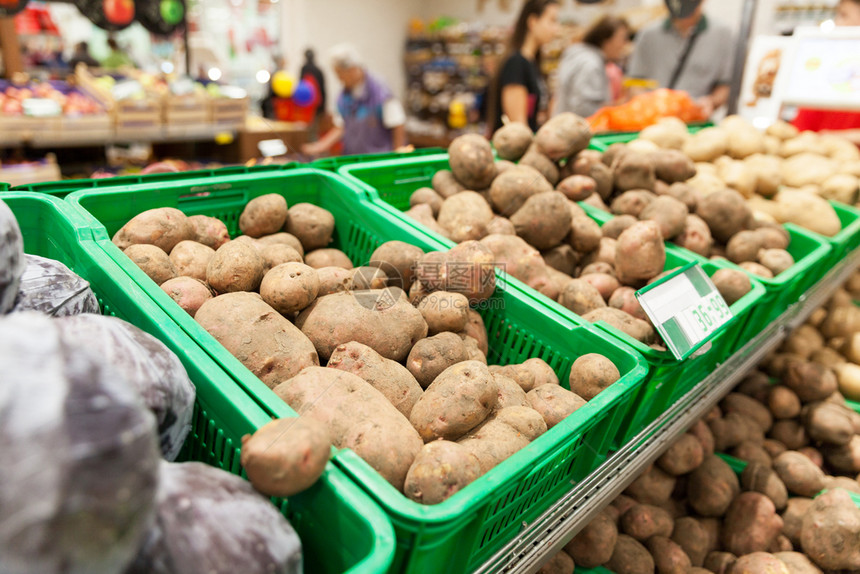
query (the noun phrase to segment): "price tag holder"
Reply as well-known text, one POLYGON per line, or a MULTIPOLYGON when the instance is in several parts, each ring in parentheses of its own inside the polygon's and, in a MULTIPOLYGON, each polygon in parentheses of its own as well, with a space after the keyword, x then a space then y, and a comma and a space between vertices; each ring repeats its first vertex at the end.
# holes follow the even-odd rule
POLYGON ((692 262, 659 281, 645 287, 635 293, 640 304, 676 358, 683 360, 694 354, 720 332, 720 328, 731 320, 733 315, 729 307, 699 263, 692 262))

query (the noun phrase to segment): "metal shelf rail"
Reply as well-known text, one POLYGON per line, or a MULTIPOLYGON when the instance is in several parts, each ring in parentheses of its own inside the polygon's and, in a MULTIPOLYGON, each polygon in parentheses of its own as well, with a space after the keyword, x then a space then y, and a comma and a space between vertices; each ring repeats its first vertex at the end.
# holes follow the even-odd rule
POLYGON ((860 249, 855 249, 787 310, 674 404, 661 416, 607 460, 584 480, 578 483, 560 500, 530 524, 524 523, 521 533, 476 570, 476 574, 504 573, 533 574, 571 539, 667 449, 669 445, 712 408, 754 367, 769 353, 776 348, 790 331, 801 324, 841 286, 860 265, 860 249))

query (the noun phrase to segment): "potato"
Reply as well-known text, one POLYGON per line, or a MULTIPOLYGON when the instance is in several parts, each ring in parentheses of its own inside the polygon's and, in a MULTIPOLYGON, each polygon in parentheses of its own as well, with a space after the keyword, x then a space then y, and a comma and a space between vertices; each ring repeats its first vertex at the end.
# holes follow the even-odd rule
POLYGON ((420 312, 409 304, 402 291, 394 287, 384 290, 369 290, 347 293, 337 293, 318 298, 296 318, 295 323, 314 344, 323 359, 327 360, 338 345, 353 341, 357 341, 370 347, 386 358, 401 362, 414 344, 427 335, 428 327, 420 312))
POLYGON ((811 404, 804 408, 802 416, 803 423, 810 438, 814 441, 827 444, 838 445, 847 445, 855 434, 855 429, 852 417, 853 412, 846 406, 824 401, 811 404))
POLYGON ((191 226, 192 232, 189 239, 215 250, 230 240, 229 233, 225 224, 217 218, 203 215, 194 215, 187 218, 187 223, 191 226))
POLYGON ((332 444, 325 426, 319 421, 306 417, 293 417, 274 420, 263 426, 252 435, 245 434, 242 438, 241 461, 249 480, 257 491, 268 496, 284 497, 292 496, 310 488, 321 476, 330 457, 332 444))
POLYGON ((656 178, 654 164, 649 154, 629 151, 613 159, 612 169, 614 177, 614 183, 616 190, 623 192, 628 190, 641 189, 649 192, 654 190, 656 178))
POLYGON ((727 243, 733 235, 749 227, 752 217, 752 212, 745 202, 743 196, 736 191, 728 189, 722 191, 718 191, 705 196, 698 203, 696 214, 706 222, 710 228, 712 236, 720 242, 727 243))
POLYGON ((561 305, 579 315, 583 316, 596 309, 606 307, 606 304, 601 294, 595 286, 583 279, 574 279, 567 283, 563 291, 560 293, 558 301, 561 305))
POLYGON ((815 327, 806 324, 800 326, 791 333, 784 343, 782 348, 785 352, 797 354, 808 360, 811 355, 816 351, 824 348, 824 340, 822 336, 815 327))
POLYGON ((716 160, 717 174, 727 187, 737 191, 746 198, 754 197, 757 183, 757 176, 755 172, 749 168, 745 162, 733 160, 727 157, 721 157, 716 160))
POLYGON ((496 234, 509 235, 517 235, 514 227, 510 220, 504 217, 498 216, 494 216, 490 223, 486 225, 488 235, 496 234))
POLYGON ((650 344, 656 341, 656 333, 649 323, 631 316, 619 309, 609 307, 596 309, 583 315, 583 319, 592 323, 603 321, 633 338, 645 344, 650 344))
POLYGON ((137 215, 119 229, 112 239, 113 243, 124 252, 130 245, 145 244, 153 245, 168 253, 182 240, 193 240, 196 236, 195 227, 190 223, 184 213, 174 208, 158 208, 145 211, 137 215))
POLYGON ((854 401, 860 401, 860 366, 853 363, 843 362, 833 367, 836 374, 839 391, 847 398, 854 401))
POLYGON ((605 510, 597 515, 564 546, 564 550, 570 555, 578 566, 584 568, 595 568, 609 561, 612 555, 618 535, 618 529, 614 521, 609 516, 605 510))
POLYGON ((479 462, 476 457, 459 444, 443 440, 438 440, 426 444, 416 457, 406 476, 404 488, 404 493, 408 498, 423 504, 439 504, 478 478, 481 474, 479 462))
POLYGON ((608 358, 596 353, 588 353, 577 358, 572 365, 569 377, 569 389, 587 401, 592 399, 605 389, 620 379, 620 373, 617 367, 608 358))
POLYGON ((765 236, 757 230, 742 230, 733 235, 726 246, 726 254, 728 259, 735 263, 741 263, 747 261, 757 261, 759 253, 764 247, 765 236))
POLYGON ((676 485, 676 478, 666 473, 655 465, 651 465, 637 478, 628 486, 624 493, 642 504, 662 505, 668 502, 676 485))
POLYGON ((257 238, 256 245, 260 246, 273 245, 285 245, 294 249, 303 258, 305 251, 299 239, 290 233, 282 232, 272 234, 257 238))
POLYGON ((659 507, 645 504, 637 504, 621 515, 619 527, 623 532, 639 541, 644 542, 653 536, 667 537, 671 535, 674 525, 674 521, 668 512, 659 507))
POLYGON ((674 476, 678 476, 686 474, 698 468, 704 460, 705 456, 703 446, 696 437, 691 434, 683 434, 657 459, 656 464, 663 470, 669 474, 674 476))
POLYGON ((582 267, 580 274, 580 276, 592 274, 604 274, 612 276, 615 276, 615 272, 613 264, 603 261, 595 261, 582 267))
POLYGON ((624 214, 626 215, 619 215, 604 223, 601 229, 603 236, 608 238, 617 239, 620 234, 638 221, 636 216, 624 214))
POLYGON ((657 152, 652 153, 650 157, 655 169, 655 174, 658 179, 670 184, 679 182, 683 182, 695 176, 696 172, 696 168, 692 160, 683 153, 677 150, 662 150, 657 152))
POLYGON ((412 285, 415 278, 415 267, 418 261, 424 254, 421 248, 399 241, 388 241, 379 246, 371 255, 368 265, 382 270, 388 278, 388 285, 405 289, 412 285))
POLYGON ((290 207, 284 230, 298 238, 305 250, 309 251, 326 247, 331 242, 335 224, 333 215, 327 210, 309 203, 299 203, 290 207))
POLYGON ((782 516, 784 521, 782 533, 796 546, 800 547, 800 536, 803 519, 809 511, 813 501, 811 498, 797 497, 788 498, 787 506, 782 516))
POLYGON ((779 512, 786 507, 788 499, 788 494, 786 486, 775 472, 768 465, 752 462, 746 466, 741 475, 741 484, 744 490, 761 493, 768 497, 779 512))
POLYGON ((639 138, 653 142, 662 148, 679 150, 690 136, 686 126, 683 121, 670 117, 660 119, 657 123, 647 127, 639 133, 639 138))
POLYGON ((287 218, 287 202, 281 194, 272 193, 256 197, 247 203, 240 216, 238 224, 240 229, 244 235, 255 238, 275 233, 281 230, 287 218))
POLYGON ((763 441, 751 440, 744 440, 728 451, 729 455, 751 464, 756 463, 763 465, 769 468, 772 466, 772 458, 764 446, 763 441))
POLYGON ((749 277, 743 272, 733 269, 718 269, 711 278, 715 286, 725 300, 728 305, 732 305, 739 300, 745 295, 751 291, 752 285, 749 277))
POLYGON ((266 273, 260 285, 260 293, 264 301, 285 316, 294 314, 304 309, 316 299, 319 289, 319 279, 315 269, 301 263, 284 263, 266 273))
POLYGON ((639 542, 630 536, 623 534, 619 534, 611 558, 604 566, 616 574, 653 574, 655 570, 654 560, 646 548, 639 542))
POLYGON ((857 202, 858 188, 858 178, 850 174, 835 174, 830 176, 821 183, 821 196, 827 199, 833 200, 852 205, 857 202))
POLYGON ((571 217, 564 194, 553 191, 531 195, 524 203, 510 218, 518 235, 537 249, 549 249, 559 244, 571 231, 571 217))
POLYGON ((463 361, 445 369, 425 391, 415 404, 409 419, 426 443, 439 438, 456 440, 485 420, 493 410, 498 396, 498 388, 486 365, 476 361, 463 361))
POLYGON ((318 297, 320 297, 334 293, 350 291, 352 287, 352 271, 341 267, 322 267, 316 269, 319 282, 318 297))
POLYGON ((147 244, 134 244, 125 249, 124 253, 152 280, 159 285, 178 276, 178 274, 173 262, 163 250, 153 245, 147 244))
POLYGON ((660 536, 655 536, 647 540, 646 545, 654 560, 656 568, 656 572, 660 574, 679 573, 686 573, 692 566, 690 557, 686 554, 682 548, 668 537, 660 536))
POLYGON ((564 194, 566 198, 572 201, 582 201, 595 192, 597 188, 597 182, 592 178, 585 175, 573 175, 565 178, 557 185, 556 190, 564 194))
POLYGON ((649 205, 656 200, 658 196, 648 190, 634 189, 625 192, 617 196, 611 203, 610 208, 613 213, 621 215, 630 215, 639 218, 643 210, 649 205))
POLYGON ((494 179, 490 188, 490 200, 495 211, 506 217, 510 217, 520 209, 530 196, 540 193, 545 193, 553 191, 553 187, 537 169, 521 164, 508 170, 494 179))
POLYGON ((378 391, 359 377, 350 373, 322 367, 309 367, 275 387, 274 392, 302 416, 324 424, 335 447, 352 449, 396 488, 402 492, 406 475, 414 460, 422 448, 422 441, 403 415, 378 391))
POLYGON ((468 189, 479 190, 489 187, 496 174, 493 152, 489 142, 481 136, 476 134, 466 134, 456 138, 450 145, 448 149, 451 170, 456 180, 468 189))
POLYGON ((619 279, 622 283, 632 285, 651 279, 663 271, 666 261, 666 253, 659 225, 652 221, 635 223, 620 235, 616 244, 614 265, 619 279))
POLYGON ((297 328, 266 303, 255 293, 238 292, 221 295, 204 303, 196 313, 195 320, 244 365, 271 388, 296 375, 305 367, 319 365, 319 359, 311 341, 297 328))
POLYGON ((724 129, 717 127, 704 129, 691 136, 684 144, 682 148, 683 153, 688 156, 695 162, 710 162, 725 154, 728 150, 729 142, 729 133, 724 129))
POLYGON ((710 257, 713 246, 713 238, 709 227, 705 221, 696 215, 691 214, 686 216, 684 223, 684 227, 680 234, 674 238, 674 242, 678 245, 705 257, 710 257))
POLYGON ((576 272, 577 266, 582 256, 569 245, 563 244, 540 254, 548 266, 569 276, 571 276, 576 272))
POLYGON ((793 223, 810 230, 828 236, 833 236, 841 231, 841 223, 831 204, 826 200, 815 194, 802 191, 783 188, 770 202, 763 200, 752 203, 753 209, 761 210, 770 206, 770 214, 780 223, 793 223))
POLYGON ((202 305, 213 297, 212 292, 206 284, 199 280, 191 277, 183 276, 167 280, 160 285, 161 289, 167 293, 180 307, 193 317, 202 305))
POLYGON ((428 295, 416 307, 421 313, 427 323, 430 335, 445 331, 458 332, 464 329, 468 321, 469 300, 461 294, 444 291, 438 291, 428 295))
POLYGON ((723 413, 737 412, 750 420, 754 421, 766 433, 771 427, 773 423, 773 419, 767 408, 760 402, 740 393, 730 393, 721 401, 720 406, 723 413))
POLYGON ((448 198, 444 201, 439 212, 438 224, 450 232, 450 238, 456 242, 470 240, 479 240, 487 234, 486 227, 494 217, 491 207, 481 195, 472 191, 464 191, 448 198))
POLYGON ((774 277, 773 273, 769 269, 758 263, 754 262, 743 262, 738 266, 746 271, 761 278, 768 279, 773 279, 774 277))
POLYGON ((840 488, 826 492, 817 497, 803 519, 800 538, 803 551, 822 569, 831 570, 860 570, 860 509, 852 501, 847 491, 840 488))
POLYGON ((610 209, 601 197, 595 194, 593 194, 581 202, 585 205, 587 205, 600 210, 604 212, 609 213, 610 209))
POLYGON ((822 468, 824 467, 824 459, 822 453, 817 449, 811 446, 806 446, 801 448, 796 452, 799 452, 811 460, 817 467, 822 468))
POLYGON ((331 248, 320 248, 306 253, 305 258, 305 264, 313 268, 317 269, 325 267, 341 267, 345 269, 353 269, 353 263, 345 253, 337 249, 331 248))
POLYGON ((771 197, 777 193, 782 182, 782 162, 780 158, 772 155, 754 154, 744 159, 744 164, 747 170, 753 175, 755 182, 755 192, 766 197, 771 197))
MULTIPOLYGON (((575 175, 580 175, 589 177, 595 182, 595 186, 596 195, 604 200, 608 199, 612 193, 614 186, 614 178, 613 173, 610 167, 602 163, 600 158, 589 159, 582 154, 591 150, 586 150, 578 155, 577 159, 573 162, 572 170, 575 175)), ((589 194, 582 199, 588 199, 594 196, 595 194, 589 194)), ((571 165, 569 161, 567 165, 571 165)))
POLYGON ((489 235, 481 240, 481 244, 490 249, 494 255, 495 265, 534 289, 553 299, 557 299, 558 293, 551 281, 544 262, 539 252, 530 246, 519 237, 504 235, 489 235))
POLYGON ((773 552, 773 556, 785 564, 788 570, 789 574, 820 574, 822 573, 807 556, 799 552, 789 551, 773 552))
POLYGON ((639 216, 642 221, 654 221, 658 223, 664 240, 670 240, 684 232, 686 225, 686 219, 689 214, 687 206, 677 199, 667 196, 659 196, 642 210, 639 216))
POLYGON ((404 416, 408 417, 415 403, 421 395, 423 391, 413 375, 403 365, 385 358, 369 347, 354 341, 337 346, 332 354, 326 367, 348 372, 361 378, 385 396, 404 416))
POLYGON ((418 382, 422 388, 426 389, 442 372, 455 364, 468 360, 469 358, 465 342, 455 333, 444 332, 437 335, 420 340, 412 348, 406 360, 406 367, 418 382))
POLYGON ((492 370, 510 378, 517 382, 524 391, 528 392, 537 387, 550 384, 559 385, 558 377, 551 367, 544 360, 537 358, 531 358, 520 364, 514 364, 501 367, 495 365, 492 370))
POLYGON ((837 472, 854 474, 855 473, 860 473, 860 435, 855 435, 847 445, 825 445, 823 449, 824 458, 828 466, 837 472))
POLYGON ((799 133, 799 129, 789 123, 782 120, 778 120, 767 127, 765 133, 768 135, 774 136, 782 140, 787 140, 796 137, 799 133))
POLYGON ((802 454, 794 451, 785 451, 774 460, 774 470, 785 485, 789 492, 800 496, 811 497, 816 495, 824 486, 824 474, 814 463, 802 454))
MULTIPOLYGON (((463 437, 457 442, 479 460, 481 474, 484 474, 529 444, 529 439, 518 430, 501 420, 491 419, 478 426, 463 437)), ((519 407, 508 407, 516 410, 519 407)))
POLYGON ((732 502, 741 490, 738 478, 726 462, 714 454, 705 458, 704 462, 690 474, 688 485, 689 504, 699 515, 707 517, 719 517, 725 514, 732 502))
POLYGON ((732 566, 729 574, 757 574, 761 573, 774 574, 790 574, 788 567, 776 557, 764 551, 758 551, 742 556, 740 556, 732 566))
POLYGON ((771 389, 768 395, 768 406, 775 419, 790 419, 799 415, 801 411, 801 403, 795 392, 783 385, 774 385, 771 389))
MULTIPOLYGON (((779 534, 783 526, 783 521, 777 513, 773 502, 766 496, 757 492, 742 492, 732 503, 726 515, 721 540, 724 548, 736 555, 741 556, 755 552, 765 552, 773 543, 779 534)), ((736 565, 733 570, 738 570, 736 565)))
POLYGON ((427 204, 431 209, 434 217, 438 217, 439 211, 443 202, 443 197, 431 188, 427 187, 421 187, 412 193, 409 200, 410 208, 420 204, 427 204))
POLYGON ((647 316, 635 296, 635 290, 630 287, 622 286, 615 290, 610 297, 608 302, 608 306, 617 309, 621 310, 640 320, 647 321, 647 316))
POLYGON ((537 386, 527 392, 527 397, 533 409, 537 411, 544 419, 548 428, 551 428, 562 421, 586 403, 585 399, 575 393, 565 389, 556 383, 537 386))
POLYGON ((515 380, 498 372, 492 372, 493 378, 497 385, 498 389, 498 395, 496 403, 495 411, 512 406, 516 406, 531 407, 525 392, 515 380))
POLYGON ((795 392, 802 402, 806 403, 825 399, 838 389, 838 384, 836 376, 832 369, 815 363, 800 361, 792 361, 787 366, 783 381, 785 385, 795 392))
POLYGON ((690 517, 682 517, 675 520, 674 527, 671 540, 681 548, 689 558, 690 562, 692 566, 700 566, 704 564, 705 558, 708 552, 708 535, 700 522, 694 518, 690 517))
POLYGON ((572 574, 574 570, 574 561, 565 551, 559 551, 547 562, 538 570, 538 574, 572 574))
POLYGON ((480 314, 476 311, 472 309, 467 309, 467 323, 460 335, 464 334, 474 339, 478 348, 484 355, 488 355, 488 340, 486 327, 480 314))
POLYGON ((495 148, 499 158, 515 162, 520 159, 532 143, 533 135, 530 129, 526 125, 516 122, 512 122, 500 128, 493 134, 492 143, 495 148))
POLYGON ((271 244, 269 245, 258 245, 259 252, 264 262, 264 273, 279 265, 286 263, 302 263, 302 256, 293 248, 284 244, 271 244))
POLYGON ((825 480, 825 489, 830 490, 837 488, 841 488, 845 490, 856 494, 860 494, 860 484, 857 480, 843 476, 836 477, 828 476, 825 480))
POLYGON ((768 436, 782 443, 789 449, 799 449, 808 443, 808 438, 802 425, 794 420, 779 420, 775 422, 768 436))
POLYGON ((600 226, 594 220, 589 217, 585 216, 580 217, 574 216, 571 221, 570 230, 568 237, 568 241, 573 249, 581 253, 586 253, 593 252, 601 246, 602 240, 602 234, 600 226))
POLYGON ((590 127, 586 120, 570 112, 565 112, 554 116, 542 125, 535 135, 534 141, 538 150, 551 159, 557 161, 561 159, 570 157, 585 149, 588 145, 592 135, 590 127))
POLYGON ((351 270, 351 289, 357 291, 369 289, 383 289, 387 287, 389 281, 388 277, 384 271, 377 267, 365 266, 361 267, 357 267, 351 270))
POLYGON ((860 331, 860 309, 851 303, 851 296, 846 293, 844 297, 848 300, 845 305, 839 305, 839 312, 830 312, 820 327, 821 333, 825 338, 851 337, 855 333, 860 331))
POLYGON ((465 186, 455 179, 454 174, 448 170, 439 170, 433 176, 431 182, 432 187, 443 199, 465 190, 465 186))
POLYGON ((757 255, 758 262, 768 269, 776 276, 791 268, 795 262, 792 256, 786 251, 782 249, 761 249, 757 255))

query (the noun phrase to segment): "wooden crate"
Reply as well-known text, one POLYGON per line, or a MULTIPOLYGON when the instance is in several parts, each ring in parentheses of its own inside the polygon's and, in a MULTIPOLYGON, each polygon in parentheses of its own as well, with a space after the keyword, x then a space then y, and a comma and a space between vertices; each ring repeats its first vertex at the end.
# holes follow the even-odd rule
POLYGON ((239 128, 243 127, 248 113, 249 104, 249 100, 246 96, 245 98, 212 98, 210 101, 210 121, 214 124, 226 128, 239 128))
POLYGON ((29 162, 22 164, 14 164, 0 165, 0 181, 7 183, 12 187, 29 184, 56 181, 61 180, 61 173, 55 156, 49 153, 43 161, 29 162))
POLYGON ((30 140, 34 135, 51 133, 57 129, 60 117, 35 117, 12 115, 4 115, 0 114, 0 139, 30 140))
POLYGON ((83 88, 101 104, 108 112, 112 118, 114 132, 118 138, 126 137, 138 140, 150 137, 160 137, 163 133, 163 121, 162 104, 158 99, 148 98, 136 100, 115 100, 110 91, 95 81, 95 77, 84 67, 79 66, 76 71, 76 76, 79 86, 83 88))
POLYGON ((165 129, 168 134, 176 134, 183 133, 190 128, 208 125, 209 115, 207 98, 196 95, 186 95, 180 96, 170 95, 164 97, 162 101, 165 129))

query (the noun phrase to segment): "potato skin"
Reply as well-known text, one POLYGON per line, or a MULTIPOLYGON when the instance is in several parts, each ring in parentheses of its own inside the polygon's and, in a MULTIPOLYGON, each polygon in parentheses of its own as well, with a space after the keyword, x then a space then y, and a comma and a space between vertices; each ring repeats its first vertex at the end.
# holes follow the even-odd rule
POLYGON ((191 226, 192 236, 188 238, 202 244, 216 251, 222 245, 230 240, 229 233, 225 224, 216 218, 203 215, 196 215, 187 217, 187 221, 191 226))
POLYGON ((389 278, 388 284, 406 290, 413 283, 416 262, 425 254, 420 248, 400 241, 388 241, 379 246, 371 255, 368 265, 380 268, 389 278))
POLYGON ((305 490, 314 484, 322 474, 331 454, 331 441, 324 425, 313 419, 302 417, 276 419, 263 426, 252 435, 242 436, 241 463, 245 470, 249 480, 256 490, 268 496, 285 497, 294 495, 305 490))
POLYGON ((435 379, 416 403, 410 415, 409 419, 426 443, 441 437, 447 440, 456 440, 485 420, 493 410, 498 396, 498 388, 489 371, 487 366, 477 361, 463 361, 448 368, 435 379))
POLYGON ((800 538, 802 550, 820 567, 827 570, 860 570, 860 511, 850 498, 848 492, 840 488, 835 488, 820 495, 813 501, 809 511, 803 518, 800 538))
POLYGON ((516 213, 531 195, 553 191, 553 187, 537 169, 521 164, 507 170, 494 179, 490 187, 489 195, 491 204, 495 211, 505 217, 509 217, 516 213))
POLYGON ((690 559, 692 566, 700 567, 704 564, 710 546, 708 534, 706 530, 698 520, 692 517, 682 517, 675 520, 675 526, 671 538, 687 555, 690 559))
POLYGON ((406 476, 404 488, 404 495, 417 502, 430 505, 442 502, 479 477, 481 473, 479 462, 474 455, 457 443, 440 439, 426 444, 416 457, 406 476))
POLYGON ((445 332, 419 340, 411 349, 406 361, 406 368, 419 384, 422 389, 429 387, 438 376, 449 367, 469 359, 466 344, 460 336, 451 332, 445 332))
POLYGON ((271 388, 283 381, 296 375, 305 367, 319 365, 319 359, 312 343, 296 327, 263 301, 259 294, 238 292, 218 296, 203 304, 194 319, 243 364, 271 388))
POLYGON ((430 294, 419 303, 416 307, 421 313, 427 323, 430 335, 444 332, 458 332, 465 329, 468 319, 467 311, 469 307, 469 301, 463 294, 444 291, 437 291, 430 294))
POLYGON ((759 551, 739 557, 732 566, 729 574, 757 574, 761 573, 774 574, 790 574, 788 567, 776 557, 764 551, 759 551))
POLYGON ((591 130, 587 121, 571 112, 566 112, 555 116, 542 125, 535 135, 534 141, 538 149, 548 157, 555 161, 575 155, 586 148, 591 138, 591 130))
POLYGON ((295 323, 314 344, 321 358, 327 361, 337 346, 353 340, 367 345, 386 358, 397 361, 402 361, 417 341, 426 337, 429 328, 420 313, 405 298, 400 296, 403 292, 395 288, 384 290, 369 290, 353 293, 337 293, 319 297, 297 317, 295 323))
POLYGON ((353 269, 353 263, 345 253, 340 250, 332 248, 322 248, 307 252, 304 258, 307 265, 316 269, 324 267, 340 267, 346 269, 353 269))
POLYGON ((681 547, 669 538, 664 536, 654 536, 647 541, 646 545, 654 560, 656 569, 659 574, 663 574, 686 573, 692 566, 690 559, 681 547))
POLYGON ((306 251, 324 248, 331 243, 335 225, 334 217, 329 211, 309 203, 299 203, 290 207, 283 227, 285 231, 297 237, 306 251))
POLYGON ((515 162, 521 158, 531 144, 533 139, 533 135, 530 129, 522 123, 512 122, 498 129, 493 135, 492 143, 496 150, 499 158, 515 162))
POLYGON ((674 476, 678 476, 686 474, 696 469, 704 460, 705 453, 702 445, 696 437, 688 433, 686 433, 680 436, 657 461, 658 466, 668 473, 674 476))
POLYGON ((619 309, 609 307, 596 309, 584 315, 583 319, 592 323, 600 321, 603 321, 625 333, 635 339, 646 344, 650 344, 656 342, 656 333, 651 325, 645 321, 636 318, 619 309))
POLYGON ((339 370, 320 367, 309 367, 275 387, 274 392, 304 417, 318 421, 326 427, 335 448, 351 448, 390 483, 402 492, 407 472, 423 446, 423 442, 405 418, 382 394, 356 375, 339 370))
POLYGON ((258 246, 275 245, 285 245, 294 249, 303 258, 305 251, 299 239, 290 233, 281 232, 270 234, 258 238, 256 243, 258 246))
POLYGON ((749 227, 752 217, 752 213, 741 194, 734 190, 727 189, 712 193, 700 199, 698 203, 696 214, 704 220, 708 225, 714 238, 723 243, 727 243, 733 235, 749 227))
POLYGON ((556 553, 548 562, 544 564, 538 572, 538 574, 572 574, 575 566, 574 560, 563 550, 556 553))
POLYGON ((786 507, 788 499, 788 493, 784 484, 777 475, 769 466, 756 462, 747 465, 741 475, 741 484, 744 489, 749 491, 758 492, 768 497, 778 511, 782 511, 786 507))
POLYGON ((453 173, 449 170, 438 170, 433 176, 431 180, 431 186, 443 199, 467 189, 460 182, 456 180, 453 173))
POLYGON ((724 515, 740 491, 739 480, 727 463, 715 455, 711 455, 695 470, 690 475, 688 485, 688 493, 690 505, 699 514, 706 517, 718 517, 724 515))
POLYGON ((595 397, 603 390, 620 379, 620 373, 617 367, 608 358, 596 353, 588 353, 577 358, 572 365, 569 377, 569 389, 587 401, 595 397))
POLYGON ((471 240, 479 240, 487 235, 487 226, 494 217, 492 209, 486 199, 474 191, 463 191, 444 200, 438 216, 438 224, 449 232, 451 239, 456 242, 471 240))
POLYGON ((173 263, 167 254, 161 249, 153 245, 147 244, 136 244, 128 247, 124 252, 139 268, 157 284, 160 285, 169 280, 177 277, 177 271, 173 263))
POLYGON ((722 543, 725 549, 736 555, 741 556, 755 552, 766 552, 771 546, 783 527, 783 521, 777 513, 773 503, 768 497, 757 492, 742 492, 732 503, 725 517, 725 522, 722 531, 722 543))
POLYGON ((655 564, 653 558, 644 546, 633 538, 624 534, 619 534, 617 540, 613 553, 609 561, 605 565, 608 569, 617 574, 653 574, 655 571, 655 564))
POLYGON ((571 279, 565 286, 559 295, 558 301, 561 305, 575 313, 582 316, 596 309, 606 307, 606 304, 601 294, 596 287, 589 282, 583 279, 571 279))
POLYGON ((214 256, 215 252, 212 248, 206 246, 195 241, 183 240, 176 245, 170 252, 170 259, 173 263, 177 276, 186 276, 205 281, 206 279, 206 270, 210 259, 214 256))
POLYGON ((287 217, 287 202, 283 196, 275 193, 258 196, 247 203, 239 219, 239 227, 243 234, 255 238, 275 233, 281 230, 287 217))
POLYGON ((315 269, 301 263, 284 263, 270 270, 264 277, 260 286, 260 293, 264 301, 284 315, 291 315, 300 311, 308 306, 317 296, 319 289, 319 279, 315 269))
POLYGON ((465 134, 454 139, 448 148, 450 168, 455 178, 468 189, 479 190, 485 189, 489 186, 496 174, 493 152, 489 142, 482 136, 475 134, 465 134))
POLYGON ((264 273, 268 273, 273 268, 285 263, 302 263, 303 259, 299 252, 289 245, 277 243, 262 245, 258 243, 257 247, 264 262, 264 273))
POLYGON ((443 289, 450 292, 460 293, 466 297, 471 304, 483 301, 491 297, 495 291, 496 286, 495 265, 493 252, 489 247, 478 241, 464 241, 449 250, 445 256, 446 271, 448 280, 443 289))
POLYGON ((564 549, 574 560, 575 564, 584 568, 595 568, 609 561, 612 555, 618 535, 618 529, 614 520, 604 511, 596 516, 569 542, 565 545, 564 549))
POLYGON ((207 269, 207 282, 218 294, 257 290, 263 278, 264 261, 255 247, 244 241, 231 241, 218 249, 210 260, 207 269))
POLYGON ((728 305, 732 305, 739 300, 745 295, 751 291, 752 285, 749 276, 742 272, 734 269, 719 269, 712 277, 712 281, 717 289, 723 297, 728 305))
POLYGON ((672 534, 674 523, 670 514, 661 508, 651 505, 639 504, 632 507, 623 514, 620 519, 620 527, 623 532, 639 541, 644 542, 654 536, 668 537, 672 534))
POLYGON ((562 421, 586 403, 583 398, 557 384, 546 384, 535 387, 526 394, 531 405, 544 419, 549 429, 562 421))
POLYGON ((666 262, 666 256, 665 247, 659 225, 655 222, 649 221, 636 223, 622 233, 617 240, 615 255, 615 267, 618 278, 623 284, 633 284, 649 280, 663 272, 666 262))
POLYGON ((410 196, 410 207, 421 204, 428 204, 432 210, 434 217, 437 217, 444 198, 431 188, 423 187, 414 191, 410 196))
POLYGON ((567 205, 568 200, 562 193, 555 191, 534 194, 527 199, 522 206, 510 218, 518 235, 531 245, 540 250, 550 249, 560 244, 565 237, 570 233, 571 225, 571 215, 567 205))
POLYGON ((161 289, 167 293, 180 307, 193 317, 202 305, 213 297, 212 292, 206 284, 195 278, 182 276, 170 279, 161 284, 161 289))
POLYGON ((123 251, 133 244, 152 244, 168 253, 181 241, 195 238, 195 229, 183 212, 174 208, 158 208, 145 211, 137 215, 119 229, 112 239, 113 243, 123 251))

